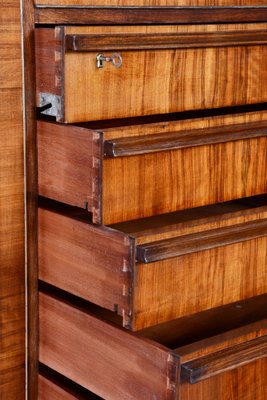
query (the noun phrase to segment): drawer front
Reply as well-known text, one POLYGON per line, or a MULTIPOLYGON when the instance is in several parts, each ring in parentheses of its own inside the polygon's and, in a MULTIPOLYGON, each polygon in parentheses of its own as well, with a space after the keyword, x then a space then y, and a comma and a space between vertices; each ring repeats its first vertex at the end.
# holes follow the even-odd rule
MULTIPOLYGON (((139 263, 135 264, 135 281, 133 305, 133 325, 135 329, 139 330, 159 323, 242 300, 255 296, 266 293, 267 289, 266 279, 267 275, 267 236, 261 238, 242 241, 238 243, 225 245, 219 238, 210 239, 210 245, 206 243, 204 247, 198 251, 198 246, 201 242, 201 237, 206 235, 202 233, 199 235, 195 235, 196 247, 191 254, 185 254, 194 236, 192 234, 178 257, 165 259, 147 264, 139 263)), ((238 236, 238 231, 234 234, 238 236)))
MULTIPOLYGON (((180 348, 174 349, 163 346, 156 341, 149 340, 120 329, 91 315, 84 310, 78 309, 44 294, 40 294, 40 361, 61 374, 106 399, 113 400, 121 399, 142 400, 175 400, 179 398, 183 400, 215 400, 224 400, 225 389, 231 381, 228 375, 244 377, 244 365, 251 367, 247 379, 257 377, 258 387, 252 382, 252 387, 248 388, 246 381, 237 380, 234 393, 240 393, 247 385, 249 396, 252 390, 261 396, 264 392, 264 381, 266 369, 267 343, 266 322, 252 324, 190 345, 188 349, 180 348), (210 391, 202 392, 196 390, 200 382, 208 382, 206 378, 211 382, 210 391), (191 384, 190 390, 186 386, 191 374, 198 377, 196 383, 191 384), (205 397, 199 397, 203 392, 205 397), (195 357, 196 350, 199 356, 195 357), (214 397, 214 392, 219 397, 214 397), (186 373, 189 369, 189 377, 186 373), (218 381, 220 386, 216 388, 218 381)), ((253 400, 252 393, 249 399, 253 400)), ((237 396, 230 399, 236 400, 237 396)))
POLYGON ((201 400, 213 399, 220 400, 235 400, 239 399, 254 400, 265 400, 267 396, 267 387, 266 383, 267 369, 267 359, 265 354, 265 359, 254 361, 238 368, 232 369, 234 370, 224 372, 200 382, 196 384, 184 383, 181 385, 180 398, 182 400, 190 400, 194 399, 201 400))
POLYGON ((262 294, 267 292, 267 220, 258 220, 208 231, 195 233, 151 243, 135 246, 134 239, 104 227, 97 227, 47 210, 39 209, 39 276, 41 280, 65 290, 108 309, 117 311, 123 318, 124 325, 133 330, 138 330, 170 320, 262 294), (94 281, 94 286, 88 283, 94 281))
MULTIPOLYGON (((109 224, 151 216, 260 194, 267 192, 267 130, 265 121, 245 122, 249 119, 249 115, 232 116, 233 125, 229 125, 229 118, 225 117, 225 126, 222 126, 223 119, 210 118, 198 123, 200 127, 206 124, 211 127, 198 129, 183 128, 184 124, 177 122, 156 125, 152 124, 138 126, 143 136, 127 136, 138 132, 138 127, 125 127, 124 131, 119 128, 117 134, 124 136, 110 138, 116 134, 107 131, 99 132, 79 127, 67 126, 38 121, 38 170, 39 194, 61 202, 87 209, 93 213, 93 222, 98 223, 109 224)), ((265 113, 259 113, 258 118, 264 118, 265 113)), ((193 120, 188 120, 189 127, 193 120)))
POLYGON ((54 30, 36 29, 37 65, 37 98, 40 99, 40 93, 48 92, 57 95, 61 106, 55 108, 58 121, 73 123, 83 121, 132 117, 142 115, 159 114, 266 102, 267 68, 266 69, 267 49, 266 24, 257 24, 241 25, 186 26, 146 27, 67 27, 54 30), (112 58, 102 62, 98 59, 99 55, 112 58), (48 63, 48 54, 52 55, 48 63), (113 54, 120 54, 113 59, 113 54))

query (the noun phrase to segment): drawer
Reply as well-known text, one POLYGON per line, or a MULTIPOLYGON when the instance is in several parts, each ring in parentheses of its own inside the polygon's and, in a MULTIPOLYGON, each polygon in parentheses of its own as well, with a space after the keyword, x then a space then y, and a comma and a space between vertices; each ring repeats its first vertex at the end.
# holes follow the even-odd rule
POLYGON ((87 213, 66 207, 64 211, 54 210, 48 205, 39 208, 39 276, 41 280, 105 308, 111 310, 116 310, 123 318, 123 325, 134 331, 166 321, 262 294, 267 292, 267 215, 266 196, 262 197, 185 211, 107 227, 98 227, 90 223, 87 213))
POLYGON ((58 121, 71 123, 76 122, 132 117, 143 115, 159 114, 267 102, 267 37, 266 32, 267 24, 253 24, 138 26, 92 26, 88 27, 66 26, 36 29, 37 105, 43 107, 53 105, 44 112, 55 117, 58 121))
POLYGON ((74 399, 83 400, 101 400, 102 398, 90 392, 82 387, 78 385, 74 382, 59 374, 54 371, 48 369, 41 365, 39 368, 41 372, 38 377, 38 400, 76 400, 74 399))
POLYGON ((93 213, 93 222, 106 225, 230 200, 261 194, 267 192, 267 112, 255 112, 228 116, 142 124, 112 127, 107 123, 102 125, 87 124, 83 127, 64 125, 42 121, 38 121, 38 155, 39 195, 71 205, 86 208, 93 213))
MULTIPOLYGON (((231 329, 233 323, 241 310, 237 306, 225 314, 224 329, 218 334, 213 333, 219 318, 215 315, 213 320, 206 321, 204 333, 201 338, 195 330, 201 321, 192 321, 192 327, 182 325, 184 337, 181 337, 179 321, 174 324, 157 326, 157 331, 134 334, 98 318, 83 308, 65 302, 41 292, 40 297, 40 361, 44 364, 107 400, 129 399, 138 400, 215 400, 225 400, 225 387, 227 387, 228 400, 244 399, 249 400, 265 400, 267 393, 266 381, 267 365, 267 318, 231 329), (167 340, 165 334, 166 330, 169 334, 167 340)), ((263 305, 266 315, 266 297, 263 305)), ((257 315, 259 307, 252 312, 257 315)), ((247 304, 242 306, 246 310, 247 304)))

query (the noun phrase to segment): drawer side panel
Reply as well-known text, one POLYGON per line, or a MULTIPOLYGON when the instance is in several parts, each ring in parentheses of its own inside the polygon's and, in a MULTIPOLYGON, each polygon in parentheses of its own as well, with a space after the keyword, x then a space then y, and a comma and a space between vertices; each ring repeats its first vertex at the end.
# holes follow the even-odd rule
POLYGON ((39 279, 40 279, 61 289, 111 310, 117 309, 120 314, 129 314, 129 272, 131 261, 131 246, 128 238, 124 235, 107 229, 94 226, 44 209, 39 209, 39 279))
POLYGON ((153 344, 108 324, 70 306, 45 295, 41 293, 40 298, 40 361, 65 376, 102 397, 111 400, 123 399, 128 400, 155 400, 174 400, 175 398, 172 392, 167 389, 168 360, 168 349, 153 344))

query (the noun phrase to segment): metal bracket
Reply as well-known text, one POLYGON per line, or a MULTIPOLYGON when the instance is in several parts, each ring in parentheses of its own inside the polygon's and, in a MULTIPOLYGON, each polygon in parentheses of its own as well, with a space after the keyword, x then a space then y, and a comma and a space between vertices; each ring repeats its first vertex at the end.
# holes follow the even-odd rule
POLYGON ((51 107, 42 111, 42 114, 56 117, 60 117, 61 115, 61 96, 55 95, 54 94, 41 92, 40 95, 40 103, 39 101, 40 107, 44 107, 48 104, 50 103, 51 105, 51 107))

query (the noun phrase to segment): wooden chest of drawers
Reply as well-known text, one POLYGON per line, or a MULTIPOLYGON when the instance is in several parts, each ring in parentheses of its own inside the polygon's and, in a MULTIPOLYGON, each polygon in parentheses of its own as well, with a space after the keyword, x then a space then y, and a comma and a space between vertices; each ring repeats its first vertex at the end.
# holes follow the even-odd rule
POLYGON ((86 208, 93 213, 93 222, 97 223, 110 224, 220 202, 261 194, 267 192, 267 131, 265 119, 267 115, 264 111, 230 116, 138 125, 90 130, 83 127, 61 125, 42 121, 38 121, 39 187, 39 194, 70 205, 86 208))
MULTIPOLYGON (((244 19, 246 7, 259 11, 262 1, 202 0, 151 0, 124 1, 114 0, 59 0, 56 15, 62 22, 37 26, 35 31, 37 100, 40 118, 37 124, 39 216, 38 237, 39 267, 39 400, 104 398, 110 400, 264 400, 267 396, 267 148, 267 24, 258 18, 244 19), (189 7, 181 12, 193 13, 191 7, 206 6, 203 19, 174 22, 163 18, 172 6, 176 13, 180 6, 189 7), (125 17, 91 24, 83 22, 102 10, 103 14, 120 10, 125 17), (74 4, 75 20, 63 21, 64 6, 74 4), (220 19, 221 6, 233 7, 235 21, 228 18, 220 19), (211 23, 205 12, 215 5, 216 23, 211 23), (144 13, 154 6, 153 23, 149 24, 144 13), (78 16, 85 4, 89 12, 80 22, 78 16), (125 7, 130 7, 131 19, 126 22, 125 7), (155 6, 163 17, 155 19, 155 6)), ((42 0, 38 0, 38 16, 46 20, 42 9, 42 0)))
POLYGON ((223 107, 266 102, 267 60, 267 43, 266 24, 204 25, 93 27, 63 27, 52 29, 36 29, 37 99, 39 105, 46 104, 51 94, 53 107, 47 112, 56 116, 58 121, 71 123, 92 120, 132 117, 141 115, 169 113, 192 110, 223 107))

